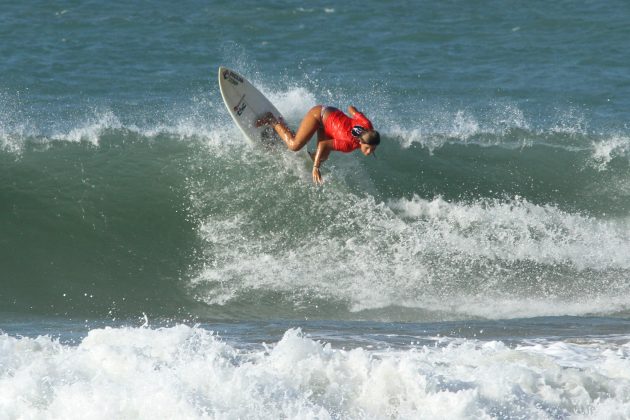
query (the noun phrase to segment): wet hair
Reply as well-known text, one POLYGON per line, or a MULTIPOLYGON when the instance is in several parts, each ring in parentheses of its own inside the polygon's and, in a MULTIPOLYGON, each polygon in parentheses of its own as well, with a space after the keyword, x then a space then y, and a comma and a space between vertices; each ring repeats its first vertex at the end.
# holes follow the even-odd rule
POLYGON ((362 143, 370 145, 375 146, 380 144, 380 135, 378 131, 374 130, 369 130, 362 133, 361 138, 361 143, 362 143))

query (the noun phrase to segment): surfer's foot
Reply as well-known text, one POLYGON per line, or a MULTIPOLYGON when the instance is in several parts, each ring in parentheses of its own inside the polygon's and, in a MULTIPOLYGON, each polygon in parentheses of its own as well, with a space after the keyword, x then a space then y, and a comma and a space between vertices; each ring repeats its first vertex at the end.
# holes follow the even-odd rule
POLYGON ((277 118, 270 112, 267 112, 255 122, 255 127, 260 127, 264 125, 274 125, 278 123, 279 122, 277 118))

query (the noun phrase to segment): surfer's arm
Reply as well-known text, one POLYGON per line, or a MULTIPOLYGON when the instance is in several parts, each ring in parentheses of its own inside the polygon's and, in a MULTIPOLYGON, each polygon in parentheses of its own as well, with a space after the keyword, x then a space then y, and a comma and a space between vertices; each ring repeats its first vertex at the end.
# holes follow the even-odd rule
POLYGON ((354 106, 350 105, 348 108, 348 112, 350 116, 350 117, 354 117, 354 114, 358 112, 359 112, 354 106))
POLYGON ((313 168, 312 172, 313 180, 316 184, 322 183, 322 179, 321 174, 319 169, 322 163, 326 161, 332 149, 333 140, 323 140, 318 142, 317 147, 315 154, 310 156, 313 160, 313 168))

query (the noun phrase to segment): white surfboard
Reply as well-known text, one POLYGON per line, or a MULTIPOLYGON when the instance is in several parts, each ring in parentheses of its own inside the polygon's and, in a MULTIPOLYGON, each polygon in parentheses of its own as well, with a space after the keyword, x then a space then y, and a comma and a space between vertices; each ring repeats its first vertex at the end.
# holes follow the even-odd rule
POLYGON ((267 112, 271 112, 277 118, 281 118, 282 116, 275 106, 254 86, 241 75, 230 69, 223 67, 219 67, 218 77, 221 94, 228 111, 237 125, 250 143, 256 146, 260 145, 271 146, 284 146, 283 142, 271 127, 267 125, 256 127, 256 121, 267 112))

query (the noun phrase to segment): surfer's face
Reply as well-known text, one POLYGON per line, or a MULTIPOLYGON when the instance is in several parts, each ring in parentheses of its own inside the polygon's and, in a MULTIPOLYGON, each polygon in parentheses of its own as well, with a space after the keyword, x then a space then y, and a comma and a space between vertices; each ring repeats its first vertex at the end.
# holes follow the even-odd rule
POLYGON ((372 154, 376 149, 377 146, 375 145, 371 145, 363 143, 361 143, 360 148, 361 148, 361 152, 366 156, 368 156, 372 154))

